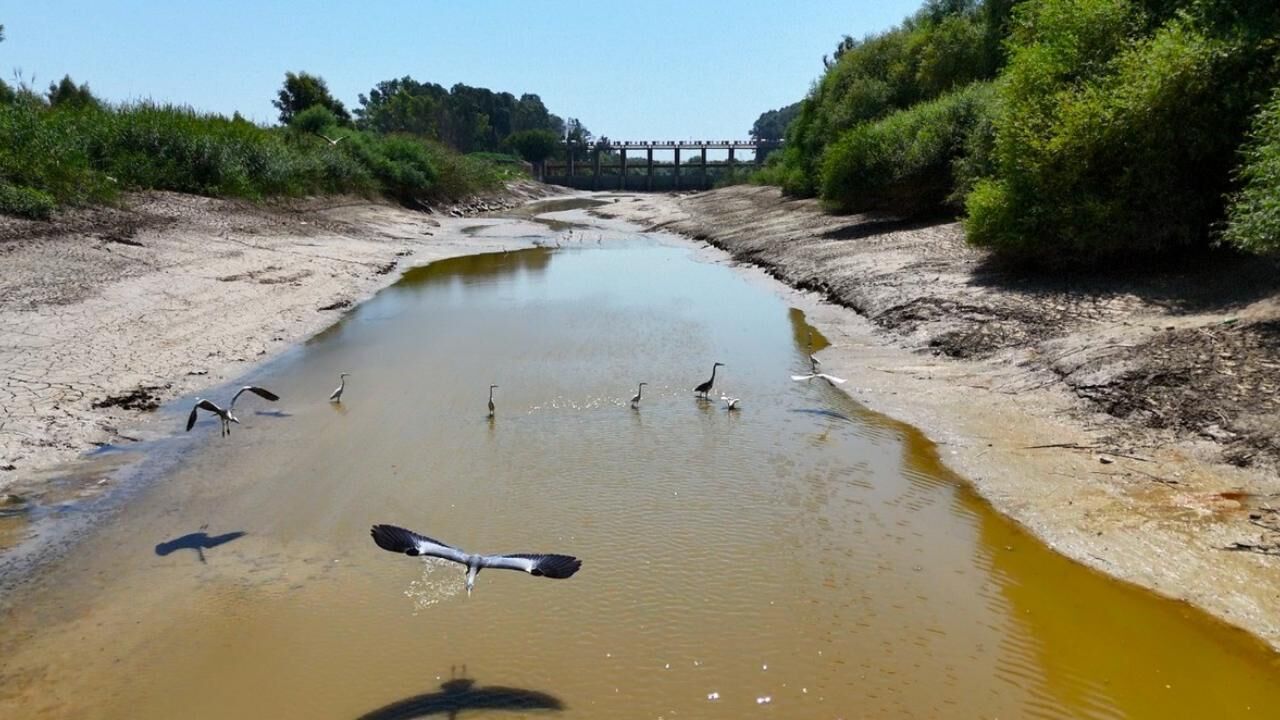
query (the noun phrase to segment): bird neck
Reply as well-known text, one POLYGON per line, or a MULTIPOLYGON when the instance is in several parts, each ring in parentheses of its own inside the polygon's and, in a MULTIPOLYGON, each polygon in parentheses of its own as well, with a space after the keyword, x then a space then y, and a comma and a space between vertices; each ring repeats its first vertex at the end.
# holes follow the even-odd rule
POLYGON ((713 365, 713 369, 711 379, 712 383, 714 381, 718 367, 717 365, 713 365))

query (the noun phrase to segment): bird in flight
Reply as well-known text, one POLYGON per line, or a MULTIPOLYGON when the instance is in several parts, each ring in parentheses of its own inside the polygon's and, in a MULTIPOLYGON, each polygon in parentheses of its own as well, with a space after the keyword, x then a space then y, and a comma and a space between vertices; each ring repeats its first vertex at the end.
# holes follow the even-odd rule
POLYGON ((346 139, 346 136, 341 136, 335 139, 329 137, 323 134, 317 133, 320 137, 327 141, 333 146, 338 145, 342 140, 346 139))
POLYGON ((805 381, 810 380, 816 377, 821 378, 834 385, 844 384, 847 380, 820 372, 819 368, 821 364, 816 357, 810 355, 809 359, 811 363, 811 373, 804 375, 791 375, 792 381, 805 381))
POLYGON ((344 373, 340 373, 340 385, 331 394, 329 398, 330 402, 341 403, 341 398, 345 388, 345 379, 350 373, 342 372, 344 373))
POLYGON ((198 398, 188 417, 186 428, 188 432, 193 428, 197 420, 199 411, 204 410, 215 415, 221 420, 222 430, 222 436, 228 436, 230 432, 230 424, 240 422, 233 412, 236 400, 247 391, 273 402, 278 401, 279 396, 263 388, 255 386, 243 386, 235 393, 229 406, 224 409, 208 399, 198 398))
POLYGON ((713 364, 713 369, 711 377, 708 381, 700 384, 694 388, 696 394, 705 399, 708 397, 708 393, 710 392, 714 385, 716 375, 716 371, 718 367, 724 366, 724 363, 717 362, 713 364))
POLYGON ((440 558, 463 565, 467 568, 466 587, 469 596, 472 592, 476 577, 481 569, 491 568, 517 570, 536 576, 558 579, 569 578, 577 572, 582 564, 580 560, 571 556, 555 554, 522 554, 490 555, 472 554, 397 526, 378 524, 371 527, 371 535, 378 547, 391 552, 402 553, 412 557, 426 556, 440 558))

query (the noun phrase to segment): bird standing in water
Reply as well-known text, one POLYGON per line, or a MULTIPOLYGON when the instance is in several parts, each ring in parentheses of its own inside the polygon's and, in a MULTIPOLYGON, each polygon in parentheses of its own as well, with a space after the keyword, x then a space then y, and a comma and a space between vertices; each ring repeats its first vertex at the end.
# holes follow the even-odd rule
POLYGON ((724 402, 726 411, 737 411, 739 408, 740 398, 733 398, 722 395, 720 399, 724 402))
POLYGON ((489 387, 488 412, 488 417, 494 417, 496 408, 493 398, 493 390, 499 386, 492 384, 489 387))
POLYGON ((631 399, 630 404, 632 408, 638 409, 642 397, 643 387, 648 384, 642 381, 638 386, 638 393, 631 399))
POLYGON ((349 373, 340 373, 340 384, 332 393, 329 398, 330 402, 340 403, 345 387, 345 378, 350 374, 349 373))
POLYGON ((708 397, 708 393, 710 392, 714 385, 716 374, 716 369, 719 367, 724 366, 724 363, 717 362, 713 364, 713 369, 711 377, 709 380, 695 387, 694 390, 696 394, 705 399, 708 397))

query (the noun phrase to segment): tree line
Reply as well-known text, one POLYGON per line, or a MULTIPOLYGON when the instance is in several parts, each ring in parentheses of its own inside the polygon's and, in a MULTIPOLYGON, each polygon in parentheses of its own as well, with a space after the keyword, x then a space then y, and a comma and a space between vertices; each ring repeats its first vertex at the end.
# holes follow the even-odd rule
MULTIPOLYGON (((928 0, 920 10, 889 31, 858 39, 845 36, 823 61, 823 75, 799 105, 785 132, 787 143, 758 178, 799 196, 818 196, 835 212, 881 210, 904 215, 947 212, 962 215, 969 240, 1015 260, 1048 266, 1085 265, 1187 251, 1222 243, 1252 251, 1280 250, 1280 4, 1272 0, 928 0)), ((783 109, 762 115, 752 133, 772 132, 783 109)))

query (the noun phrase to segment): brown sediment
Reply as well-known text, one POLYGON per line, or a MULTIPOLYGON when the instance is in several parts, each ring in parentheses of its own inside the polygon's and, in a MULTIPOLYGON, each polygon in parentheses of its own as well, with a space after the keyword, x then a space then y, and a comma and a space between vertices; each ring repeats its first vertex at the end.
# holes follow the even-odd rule
POLYGON ((999 510, 1015 518, 1055 549, 1101 571, 1200 607, 1280 647, 1280 598, 1274 590, 1280 527, 1272 527, 1272 502, 1280 492, 1277 389, 1280 385, 1280 275, 1269 260, 1208 256, 1191 267, 1095 276, 1035 276, 1000 266, 983 252, 966 245, 959 222, 828 215, 814 201, 785 199, 776 189, 742 186, 700 194, 635 196, 592 212, 704 241, 799 290, 794 301, 833 343, 820 354, 831 372, 849 378, 846 391, 872 408, 921 428, 941 444, 943 458, 999 510))

